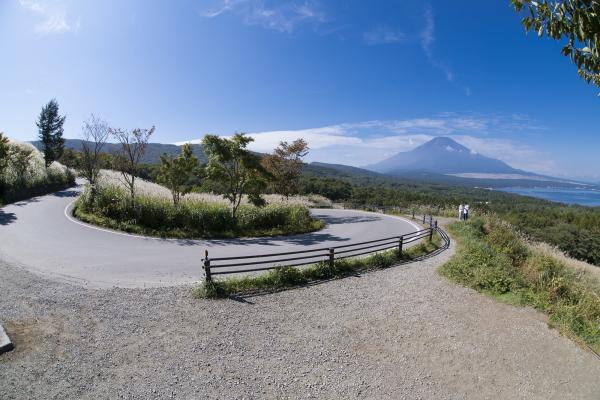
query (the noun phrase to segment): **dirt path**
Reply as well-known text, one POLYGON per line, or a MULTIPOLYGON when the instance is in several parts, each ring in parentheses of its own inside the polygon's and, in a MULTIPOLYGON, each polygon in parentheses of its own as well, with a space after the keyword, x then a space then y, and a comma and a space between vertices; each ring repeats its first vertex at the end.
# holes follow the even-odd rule
POLYGON ((45 280, 17 267, 0 262, 0 319, 12 334, 18 349, 0 357, 0 399, 70 398, 83 399, 125 398, 138 399, 180 398, 259 399, 265 398, 456 399, 600 399, 600 360, 549 328, 541 315, 532 310, 500 304, 473 291, 452 284, 436 274, 435 269, 451 255, 453 249, 422 262, 301 289, 246 299, 247 303, 235 301, 197 301, 186 288, 90 290, 45 280))

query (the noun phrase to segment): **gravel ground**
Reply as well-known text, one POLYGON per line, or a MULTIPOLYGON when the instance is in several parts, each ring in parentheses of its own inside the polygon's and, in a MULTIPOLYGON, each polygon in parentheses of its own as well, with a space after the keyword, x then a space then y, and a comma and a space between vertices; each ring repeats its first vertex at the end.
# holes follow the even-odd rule
POLYGON ((508 306, 451 283, 436 274, 435 269, 450 257, 454 248, 419 263, 289 291, 239 300, 201 301, 193 299, 189 288, 91 290, 50 281, 0 261, 0 318, 17 346, 15 351, 0 356, 0 399, 102 399, 107 398, 158 399, 260 399, 265 398, 464 399, 600 399, 600 360, 548 327, 543 316, 530 309, 508 306))

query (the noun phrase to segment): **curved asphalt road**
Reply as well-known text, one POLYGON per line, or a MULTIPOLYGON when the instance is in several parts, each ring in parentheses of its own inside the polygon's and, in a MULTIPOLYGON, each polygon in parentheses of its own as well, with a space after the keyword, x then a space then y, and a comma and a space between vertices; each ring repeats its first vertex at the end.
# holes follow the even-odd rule
POLYGON ((6 206, 0 209, 0 258, 51 278, 96 288, 121 287, 152 287, 185 284, 199 281, 203 276, 201 260, 204 250, 208 248, 210 257, 225 257, 301 250, 342 245, 405 234, 421 228, 404 219, 380 214, 349 210, 322 209, 314 210, 312 214, 327 221, 327 227, 321 231, 308 234, 281 237, 216 240, 178 240, 140 237, 101 229, 84 224, 69 217, 68 208, 80 191, 78 187, 6 206))

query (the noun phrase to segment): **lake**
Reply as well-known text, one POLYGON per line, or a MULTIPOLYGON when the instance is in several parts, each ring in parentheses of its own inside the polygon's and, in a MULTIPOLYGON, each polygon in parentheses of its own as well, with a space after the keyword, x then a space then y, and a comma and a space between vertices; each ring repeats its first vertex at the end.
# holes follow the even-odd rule
POLYGON ((501 188, 500 190, 511 193, 527 196, 535 197, 556 202, 571 204, 577 204, 587 206, 600 206, 600 191, 589 189, 576 189, 554 188, 532 188, 513 187, 509 188, 501 188))

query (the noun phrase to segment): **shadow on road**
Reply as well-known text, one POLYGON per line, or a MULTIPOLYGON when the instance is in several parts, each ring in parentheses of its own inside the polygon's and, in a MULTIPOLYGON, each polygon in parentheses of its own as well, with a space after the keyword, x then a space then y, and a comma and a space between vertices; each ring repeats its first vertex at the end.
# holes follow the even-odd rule
POLYGON ((383 219, 382 217, 378 216, 335 216, 314 214, 314 216, 324 221, 329 225, 344 224, 349 224, 370 222, 379 221, 383 219))
POLYGON ((25 200, 21 200, 13 203, 10 205, 21 207, 28 205, 28 204, 40 202, 40 198, 38 197, 33 197, 25 200))
POLYGON ((14 222, 17 218, 15 214, 13 213, 8 212, 8 213, 0 209, 0 225, 8 225, 14 222))
POLYGON ((70 190, 63 190, 65 191, 61 191, 52 193, 52 196, 63 198, 71 198, 76 197, 80 194, 79 193, 78 191, 70 190))
MULTIPOLYGON (((327 241, 332 242, 344 242, 351 239, 341 237, 326 233, 317 233, 312 233, 296 235, 269 237, 247 238, 204 239, 161 239, 164 241, 175 243, 180 246, 200 246, 204 245, 235 246, 253 246, 257 245, 266 246, 273 246, 294 245, 309 246, 323 243, 327 241)), ((148 238, 148 240, 156 240, 156 238, 148 238)))

